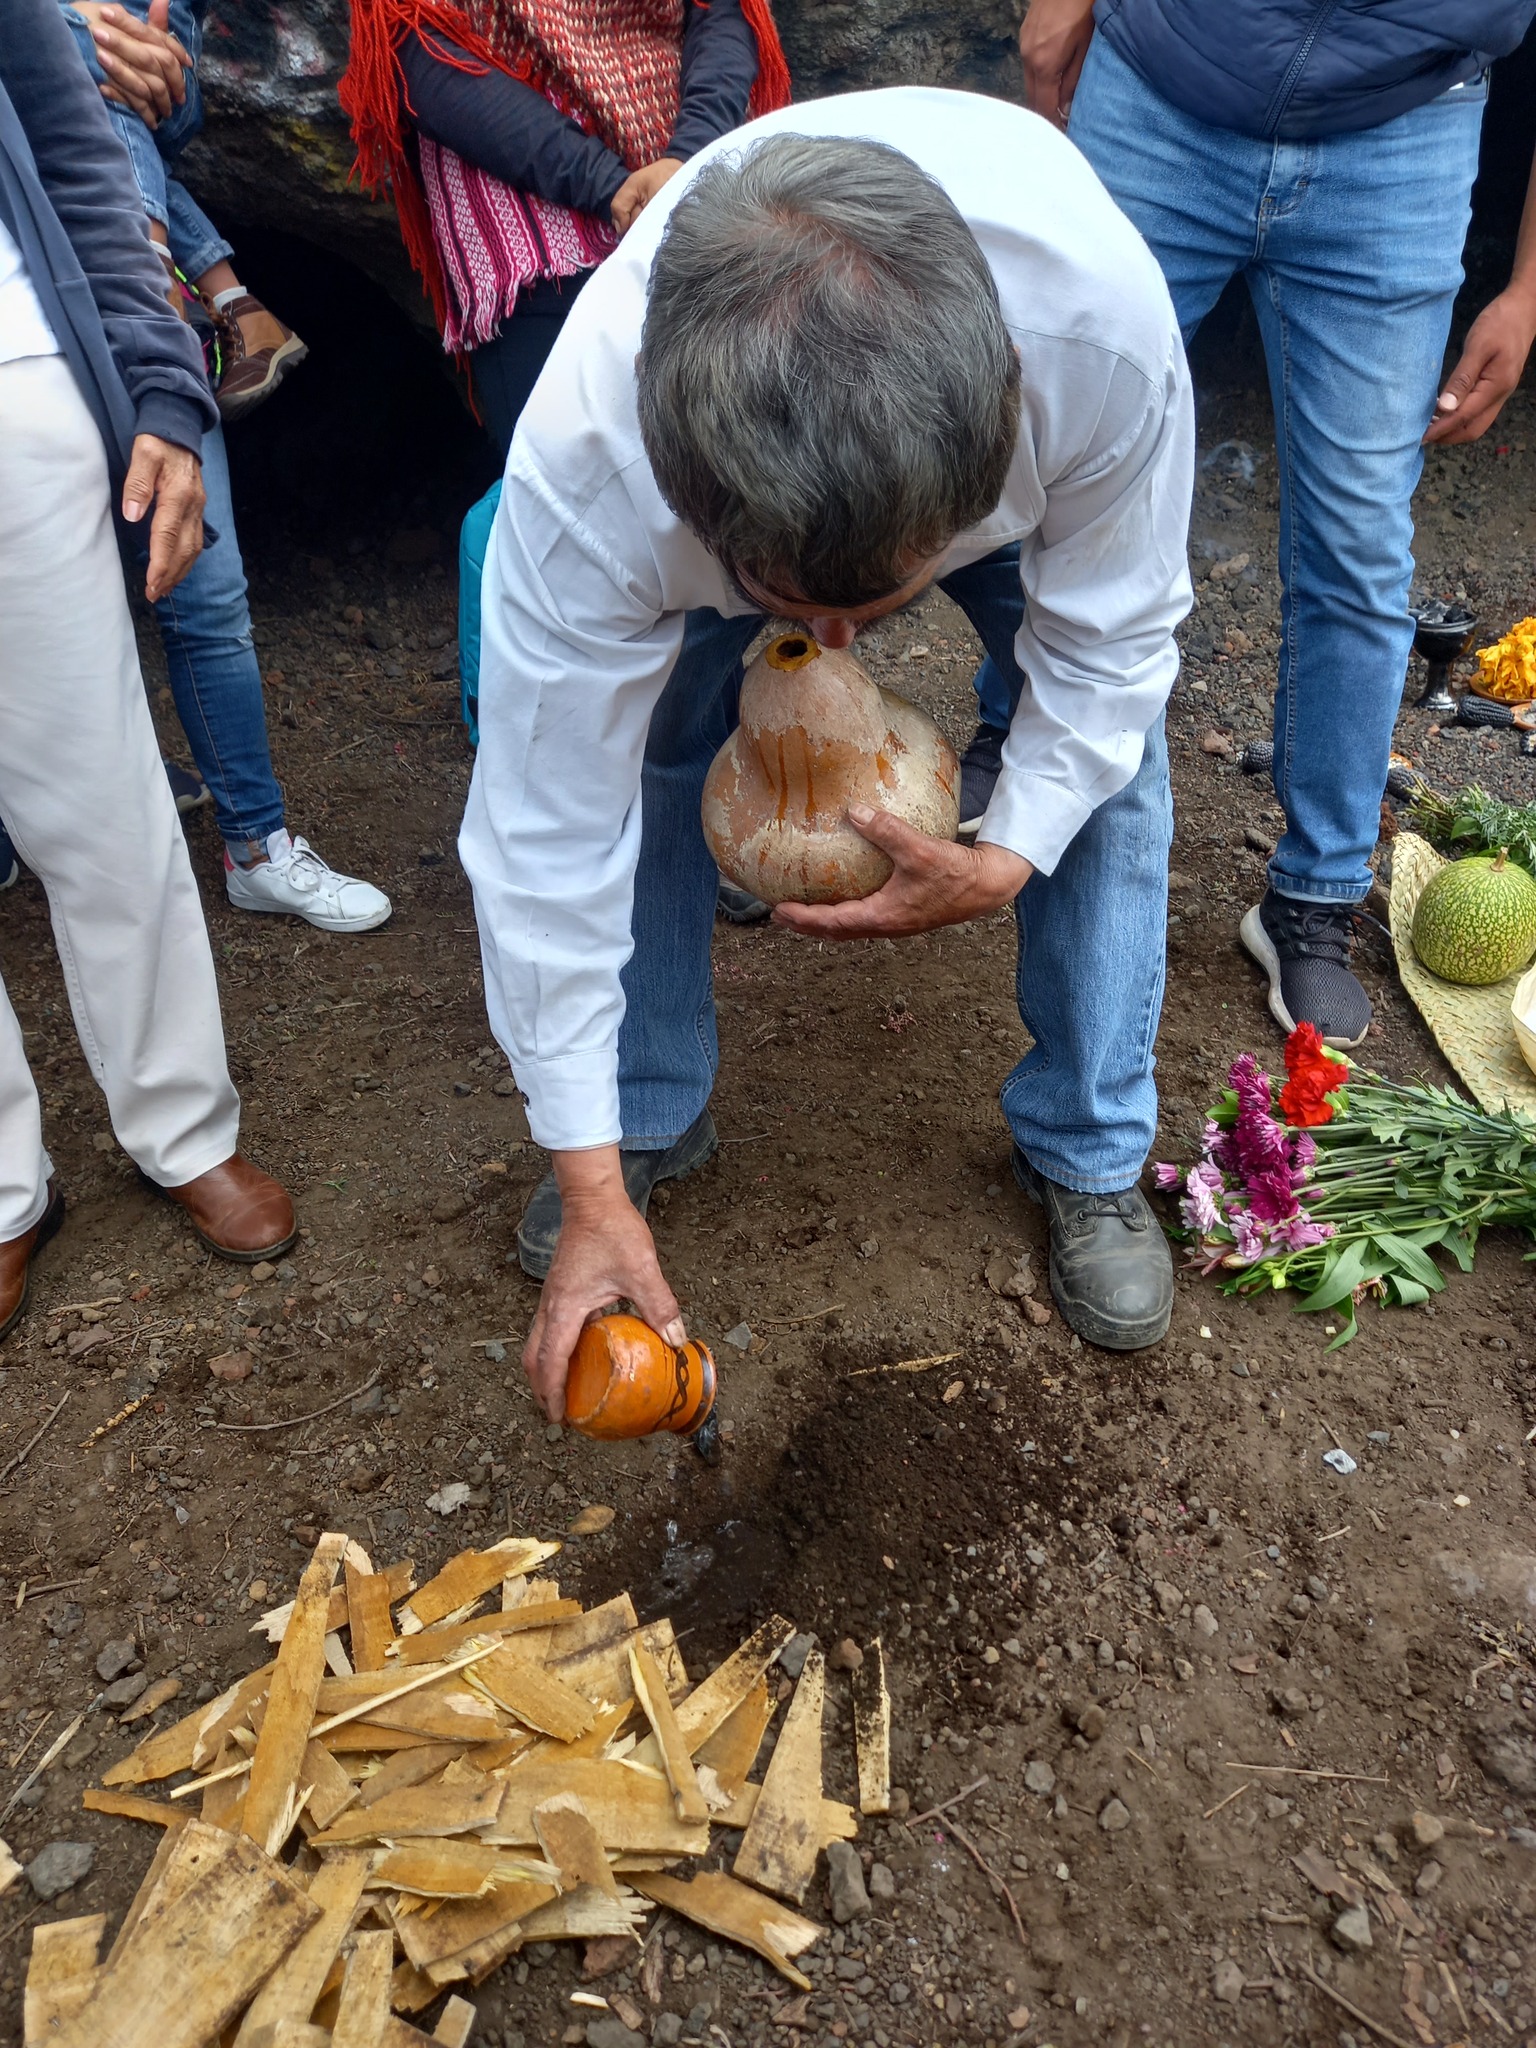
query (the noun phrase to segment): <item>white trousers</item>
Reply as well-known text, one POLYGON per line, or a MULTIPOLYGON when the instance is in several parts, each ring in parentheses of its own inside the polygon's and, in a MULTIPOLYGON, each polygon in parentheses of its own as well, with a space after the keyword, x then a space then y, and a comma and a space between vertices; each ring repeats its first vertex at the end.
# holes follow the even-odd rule
MULTIPOLYGON (((240 1103, 228 1073, 213 960, 199 896, 148 710, 110 510, 108 473, 100 437, 62 356, 39 356, 0 363, 0 813, 22 859, 43 883, 76 1030, 124 1151, 162 1186, 181 1186, 236 1151, 240 1103)), ((17 1019, 0 981, 0 1243, 23 1233, 43 1215, 51 1165, 43 1144, 40 1104, 17 1019)), ((17 942, 0 897, 0 962, 17 942)))

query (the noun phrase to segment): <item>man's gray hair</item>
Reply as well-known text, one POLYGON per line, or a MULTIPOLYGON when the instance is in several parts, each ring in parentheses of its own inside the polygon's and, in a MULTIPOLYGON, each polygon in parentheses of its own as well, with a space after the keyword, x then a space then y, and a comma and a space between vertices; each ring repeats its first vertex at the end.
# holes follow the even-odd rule
POLYGON ((969 227, 939 184, 899 151, 870 141, 778 135, 704 167, 673 209, 653 265, 639 368, 639 423, 663 497, 735 577, 821 605, 850 608, 888 597, 956 536, 997 508, 1012 458, 1019 420, 1019 368, 990 270, 969 227))

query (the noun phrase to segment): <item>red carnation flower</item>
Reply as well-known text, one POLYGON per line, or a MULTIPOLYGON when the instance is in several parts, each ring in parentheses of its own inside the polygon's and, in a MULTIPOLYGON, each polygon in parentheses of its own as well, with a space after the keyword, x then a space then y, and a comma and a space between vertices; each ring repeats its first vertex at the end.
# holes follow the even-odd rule
POLYGON ((1336 1106, 1327 1098, 1346 1084, 1347 1068, 1329 1055, 1314 1025, 1303 1021, 1287 1037, 1284 1056, 1288 1078, 1279 1095, 1280 1111, 1290 1126, 1306 1128, 1325 1124, 1333 1118, 1336 1106))

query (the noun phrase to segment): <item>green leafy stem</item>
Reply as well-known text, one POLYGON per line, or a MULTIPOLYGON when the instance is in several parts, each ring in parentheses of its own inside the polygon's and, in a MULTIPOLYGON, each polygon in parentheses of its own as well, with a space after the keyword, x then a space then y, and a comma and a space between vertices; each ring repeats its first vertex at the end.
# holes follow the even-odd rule
POLYGON ((1447 1284, 1430 1251, 1441 1248, 1462 1271, 1471 1271, 1478 1236, 1489 1225, 1510 1226, 1536 1237, 1536 1121, 1518 1115, 1486 1113, 1454 1092, 1425 1085, 1404 1086, 1356 1069, 1336 1119, 1312 1131, 1318 1154, 1301 1197, 1311 1217, 1335 1226, 1325 1243, 1290 1253, 1276 1253, 1228 1275, 1225 1291, 1243 1294, 1290 1287, 1302 1293, 1302 1312, 1339 1311, 1342 1325, 1330 1349, 1337 1349, 1357 1334, 1356 1306, 1369 1292, 1406 1307, 1421 1304, 1447 1284))

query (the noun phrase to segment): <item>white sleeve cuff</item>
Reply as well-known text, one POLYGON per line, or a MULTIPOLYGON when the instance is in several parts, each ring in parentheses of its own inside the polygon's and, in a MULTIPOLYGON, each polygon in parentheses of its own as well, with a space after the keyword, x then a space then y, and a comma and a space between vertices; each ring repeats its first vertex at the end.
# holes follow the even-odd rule
POLYGON ((621 1142, 617 1063, 617 1044, 549 1060, 517 1060, 513 1075, 527 1098, 529 1130, 536 1143, 551 1151, 588 1149, 621 1142))
POLYGON ((1008 767, 1005 763, 977 835, 977 841, 1000 845, 1030 862, 1037 871, 1050 876, 1072 839, 1092 813, 1093 805, 1059 781, 1008 767))

